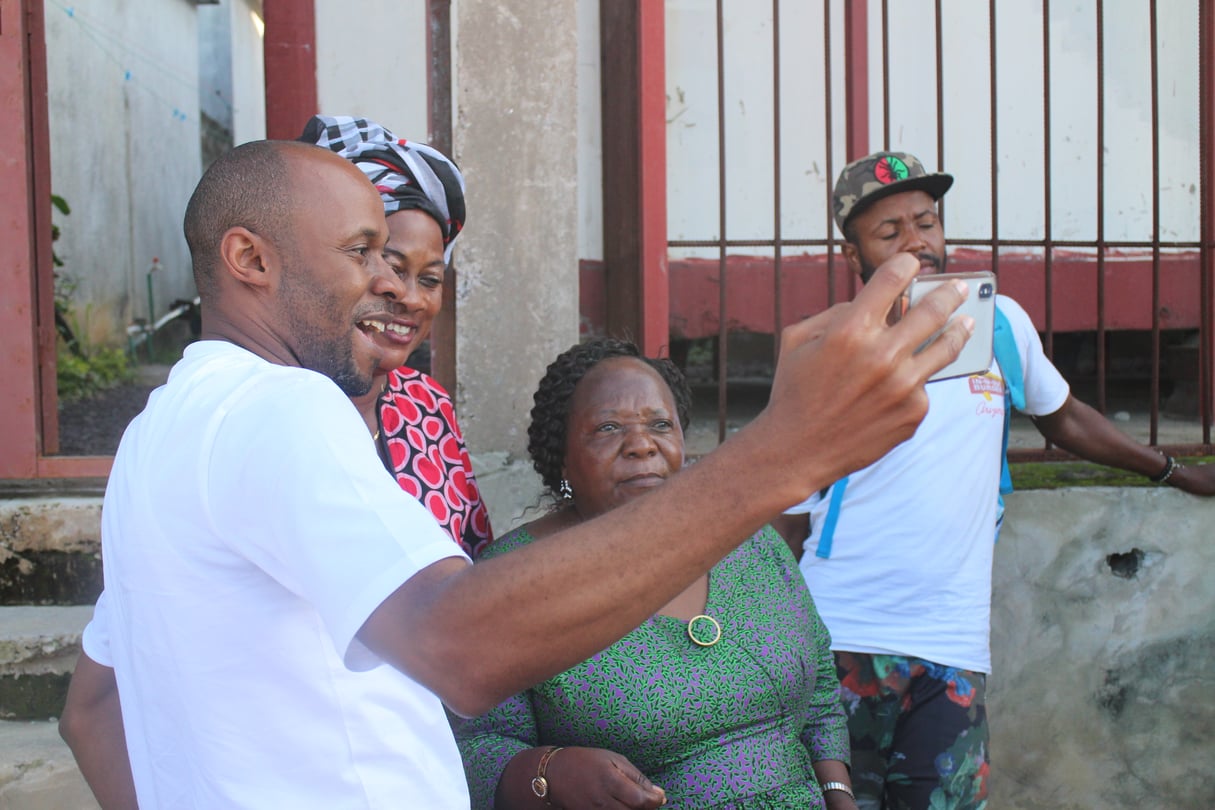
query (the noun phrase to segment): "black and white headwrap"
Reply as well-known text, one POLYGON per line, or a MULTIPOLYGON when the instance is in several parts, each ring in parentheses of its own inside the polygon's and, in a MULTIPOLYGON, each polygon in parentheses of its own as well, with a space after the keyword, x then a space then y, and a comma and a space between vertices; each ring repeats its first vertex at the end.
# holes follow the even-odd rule
POLYGON ((298 140, 326 148, 351 161, 361 169, 380 193, 387 215, 403 210, 420 209, 431 215, 439 225, 443 235, 444 261, 450 263, 453 243, 465 222, 464 179, 457 166, 443 154, 426 144, 400 139, 384 127, 370 120, 348 116, 318 116, 310 119, 298 140))

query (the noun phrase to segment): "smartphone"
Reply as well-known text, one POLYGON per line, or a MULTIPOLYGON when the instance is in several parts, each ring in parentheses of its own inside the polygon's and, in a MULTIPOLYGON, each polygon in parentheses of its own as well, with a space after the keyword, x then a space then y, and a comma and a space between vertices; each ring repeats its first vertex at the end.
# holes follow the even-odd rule
MULTIPOLYGON (((969 295, 949 320, 968 314, 975 320, 975 330, 955 360, 929 378, 929 382, 984 373, 989 370, 993 357, 993 342, 996 295, 996 279, 993 273, 985 271, 963 273, 928 275, 919 276, 913 280, 906 294, 908 307, 914 306, 922 298, 938 286, 953 280, 963 280, 969 288, 969 295)), ((924 348, 937 338, 940 332, 931 337, 917 352, 924 348)))

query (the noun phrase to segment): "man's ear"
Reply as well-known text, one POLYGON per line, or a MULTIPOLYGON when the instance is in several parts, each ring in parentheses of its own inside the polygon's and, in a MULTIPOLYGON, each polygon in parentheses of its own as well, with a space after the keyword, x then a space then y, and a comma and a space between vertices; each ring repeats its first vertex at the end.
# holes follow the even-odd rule
POLYGON ((257 234, 244 227, 236 226, 226 231, 221 239, 220 248, 220 263, 223 272, 243 285, 254 287, 266 287, 271 283, 267 267, 275 267, 277 260, 277 255, 272 245, 257 234))
POLYGON ((859 250, 857 246, 849 242, 841 242, 841 250, 850 271, 860 277, 862 274, 862 265, 860 259, 859 250))

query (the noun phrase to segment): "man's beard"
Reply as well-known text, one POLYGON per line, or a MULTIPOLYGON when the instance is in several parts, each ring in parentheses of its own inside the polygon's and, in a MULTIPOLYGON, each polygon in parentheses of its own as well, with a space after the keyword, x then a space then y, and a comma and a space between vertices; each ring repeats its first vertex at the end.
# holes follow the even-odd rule
MULTIPOLYGON (((935 268, 936 273, 945 272, 946 262, 945 255, 938 256, 928 251, 923 251, 914 255, 923 264, 928 264, 935 268)), ((864 283, 868 282, 876 271, 877 267, 868 261, 862 252, 858 249, 857 254, 861 269, 861 278, 864 283)))

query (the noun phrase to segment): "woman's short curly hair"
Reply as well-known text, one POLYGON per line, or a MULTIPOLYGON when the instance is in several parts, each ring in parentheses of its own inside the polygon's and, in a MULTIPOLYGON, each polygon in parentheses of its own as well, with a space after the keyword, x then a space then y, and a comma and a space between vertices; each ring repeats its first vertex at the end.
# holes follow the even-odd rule
POLYGON ((681 429, 686 431, 690 422, 691 394, 689 385, 683 372, 669 359, 644 357, 637 346, 629 341, 612 338, 598 338, 573 346, 558 356, 548 367, 535 393, 528 434, 528 451, 535 469, 550 492, 558 494, 565 453, 570 403, 575 387, 584 376, 601 361, 615 357, 635 357, 652 367, 666 382, 672 393, 681 429))

